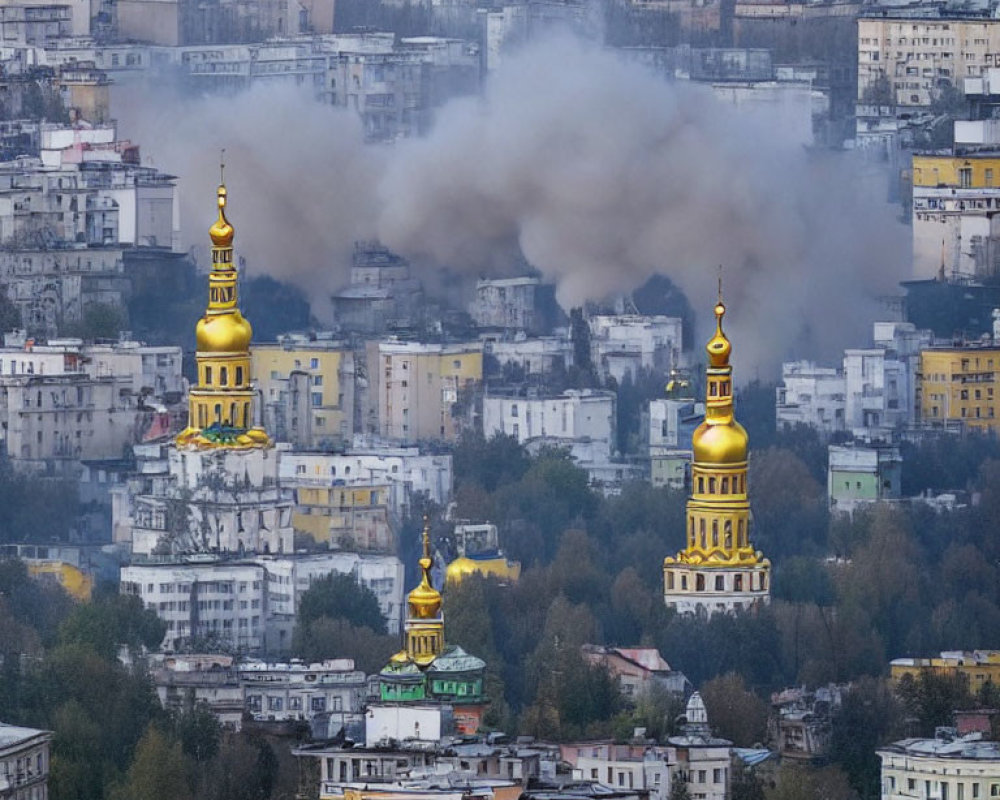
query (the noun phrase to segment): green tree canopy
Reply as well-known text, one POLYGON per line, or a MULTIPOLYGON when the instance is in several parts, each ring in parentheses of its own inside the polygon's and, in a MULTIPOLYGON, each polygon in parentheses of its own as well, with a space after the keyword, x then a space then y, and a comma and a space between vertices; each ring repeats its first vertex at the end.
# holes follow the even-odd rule
POLYGON ((386 624, 375 595, 369 588, 360 584, 353 574, 332 573, 314 581, 300 599, 297 624, 306 626, 322 617, 344 620, 354 626, 368 628, 378 635, 386 634, 386 624))

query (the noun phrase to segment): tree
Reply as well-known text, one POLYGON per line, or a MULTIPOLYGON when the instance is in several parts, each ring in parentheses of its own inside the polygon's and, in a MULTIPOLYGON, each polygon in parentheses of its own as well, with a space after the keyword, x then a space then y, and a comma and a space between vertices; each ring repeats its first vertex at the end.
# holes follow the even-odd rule
POLYGON ((876 753, 878 747, 902 735, 902 708, 884 679, 862 678, 855 682, 842 698, 841 712, 832 719, 830 758, 843 769, 851 786, 865 800, 877 798, 879 794, 880 761, 876 753))
POLYGON ((107 339, 117 339, 121 331, 127 328, 128 322, 126 311, 122 308, 108 303, 90 303, 84 308, 82 318, 79 322, 73 323, 66 326, 66 333, 86 340, 107 339))
POLYGON ((732 771, 730 800, 765 800, 764 783, 754 769, 741 763, 734 766, 732 771))
POLYGON ((937 726, 951 725, 954 710, 971 708, 975 701, 970 692, 968 676, 962 673, 938 673, 931 670, 921 670, 916 678, 908 674, 903 676, 896 687, 896 692, 902 703, 908 718, 915 719, 919 727, 917 735, 932 737, 937 726))
POLYGON ((21 313, 17 306, 11 301, 4 287, 0 287, 0 333, 7 332, 22 328, 23 322, 21 313))
POLYGON ((880 72, 874 81, 869 82, 863 89, 861 102, 866 105, 890 106, 895 105, 895 99, 892 84, 884 72, 880 72))
POLYGON ((836 766, 816 768, 787 764, 779 769, 775 786, 767 795, 767 800, 804 800, 808 798, 827 800, 857 800, 857 795, 843 771, 836 766))
POLYGON ((692 798, 688 784, 684 777, 680 773, 676 773, 671 776, 671 783, 669 796, 669 800, 692 800, 692 798))
POLYGON ((332 658, 348 657, 354 660, 356 668, 370 674, 380 670, 399 646, 398 637, 376 633, 366 626, 358 627, 342 618, 332 618, 324 616, 304 625, 298 623, 293 634, 293 650, 299 657, 311 662, 332 658))
POLYGON ((180 741, 182 750, 186 756, 193 758, 197 763, 203 763, 214 758, 219 752, 222 730, 218 719, 205 702, 201 701, 193 704, 173 714, 172 723, 176 738, 180 741))
POLYGON ((718 735, 731 740, 737 747, 752 747, 766 740, 768 705, 752 692, 748 691, 742 676, 732 672, 711 680, 702 686, 701 693, 708 715, 709 722, 718 735))
POLYGON ((77 644, 89 647, 106 659, 115 659, 120 647, 153 649, 159 646, 166 632, 166 623, 159 618, 155 611, 145 608, 140 598, 133 595, 106 594, 95 597, 91 603, 78 605, 60 627, 59 637, 62 644, 77 644))
POLYGON ((331 573, 314 581, 303 594, 300 603, 298 615, 298 624, 306 626, 322 617, 343 620, 356 627, 365 627, 382 636, 386 633, 386 624, 375 595, 369 588, 360 584, 352 574, 331 573))
POLYGON ((154 726, 149 726, 138 745, 135 758, 128 771, 124 782, 112 792, 112 800, 191 800, 194 796, 188 785, 190 765, 182 750, 180 742, 172 741, 154 726))

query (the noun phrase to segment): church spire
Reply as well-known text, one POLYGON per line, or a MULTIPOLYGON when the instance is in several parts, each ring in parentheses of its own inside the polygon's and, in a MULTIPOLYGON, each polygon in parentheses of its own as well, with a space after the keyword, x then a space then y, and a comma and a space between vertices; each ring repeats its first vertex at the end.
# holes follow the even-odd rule
POLYGON ((720 277, 719 297, 714 310, 717 329, 706 345, 708 360, 706 371, 705 419, 692 435, 691 493, 687 505, 686 547, 674 557, 665 558, 665 602, 683 613, 712 613, 750 606, 769 597, 769 562, 750 543, 750 509, 747 485, 748 436, 734 416, 733 372, 730 360, 732 345, 722 327, 726 309, 722 296, 720 277))
MULTIPOLYGON (((252 425, 254 393, 251 384, 251 362, 249 349, 253 330, 238 308, 237 283, 238 277, 233 255, 234 228, 225 215, 229 195, 222 181, 217 190, 218 217, 209 230, 212 246, 212 267, 209 277, 209 298, 205 313, 196 326, 197 354, 197 385, 189 391, 189 425, 177 438, 178 445, 192 445, 200 447, 259 447, 268 445, 270 441, 265 431, 252 425)), ((224 162, 219 171, 224 179, 224 162)))
POLYGON ((410 660, 422 667, 429 665, 444 649, 444 622, 441 610, 442 600, 441 594, 432 586, 431 575, 432 561, 429 534, 429 518, 425 516, 422 537, 423 554, 419 561, 421 572, 421 581, 409 594, 407 599, 408 611, 405 627, 405 651, 410 660))

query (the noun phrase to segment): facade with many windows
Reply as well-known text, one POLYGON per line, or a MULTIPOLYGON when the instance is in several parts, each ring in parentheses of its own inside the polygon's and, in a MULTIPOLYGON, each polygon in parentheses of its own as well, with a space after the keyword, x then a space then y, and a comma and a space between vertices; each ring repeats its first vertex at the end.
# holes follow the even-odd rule
POLYGON ((877 754, 881 760, 881 800, 904 800, 910 798, 933 798, 937 800, 989 800, 1000 797, 1000 746, 997 742, 981 740, 979 733, 957 738, 950 729, 943 729, 938 737, 931 739, 905 739, 879 749, 877 754))

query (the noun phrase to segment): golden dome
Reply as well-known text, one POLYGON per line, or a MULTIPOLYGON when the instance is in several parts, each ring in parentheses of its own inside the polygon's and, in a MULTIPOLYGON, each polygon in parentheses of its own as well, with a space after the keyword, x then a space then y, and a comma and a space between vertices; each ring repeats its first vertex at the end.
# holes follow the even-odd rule
POLYGON ((473 559, 465 556, 461 556, 450 563, 446 569, 446 583, 458 584, 466 577, 478 573, 486 577, 495 577, 502 580, 517 581, 520 575, 521 567, 518 562, 511 562, 502 556, 486 559, 473 559))
POLYGON ((748 449, 748 436, 744 428, 734 420, 713 424, 706 420, 695 431, 692 437, 693 458, 695 462, 711 464, 729 464, 746 462, 748 449))
POLYGON ((220 184, 217 191, 218 214, 218 218, 214 224, 209 228, 209 233, 213 243, 217 247, 228 247, 232 246, 234 235, 234 228, 227 220, 224 211, 227 199, 227 191, 224 184, 220 184))
POLYGON ((440 613, 442 598, 440 592, 433 588, 430 581, 430 570, 433 562, 430 556, 429 533, 426 523, 423 533, 423 555, 419 562, 422 572, 421 583, 409 593, 408 598, 409 613, 411 618, 424 620, 437 618, 440 613))
POLYGON ((208 314, 200 319, 196 326, 196 334, 197 348, 198 352, 244 352, 248 351, 252 337, 252 329, 250 324, 237 309, 225 314, 208 314))
POLYGON ((720 299, 715 307, 714 312, 716 317, 717 327, 715 334, 707 343, 706 348, 709 358, 711 367, 723 367, 728 365, 732 346, 722 330, 722 318, 725 312, 725 306, 720 299))

